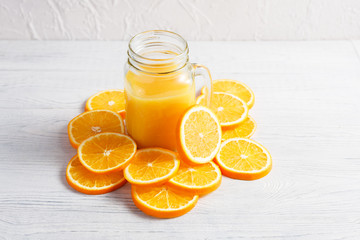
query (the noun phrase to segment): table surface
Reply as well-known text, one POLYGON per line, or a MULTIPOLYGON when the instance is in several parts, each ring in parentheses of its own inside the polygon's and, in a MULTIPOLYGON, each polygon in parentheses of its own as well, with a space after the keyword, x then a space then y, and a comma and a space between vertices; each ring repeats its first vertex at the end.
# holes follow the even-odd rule
POLYGON ((267 147, 273 158, 273 169, 269 175, 257 181, 243 181, 224 178, 218 190, 200 199, 197 205, 190 213, 175 219, 156 219, 147 216, 136 208, 130 196, 130 183, 110 194, 91 196, 75 192, 65 181, 65 170, 67 163, 76 152, 68 142, 67 125, 70 120, 83 111, 85 100, 99 90, 123 87, 123 66, 126 59, 127 44, 123 42, 43 42, 1 41, 0 46, 0 208, 0 239, 144 239, 297 239, 360 239, 360 41, 278 42, 190 42, 191 61, 209 66, 214 79, 229 78, 244 82, 252 88, 256 96, 255 104, 250 113, 259 125, 253 138, 267 147))

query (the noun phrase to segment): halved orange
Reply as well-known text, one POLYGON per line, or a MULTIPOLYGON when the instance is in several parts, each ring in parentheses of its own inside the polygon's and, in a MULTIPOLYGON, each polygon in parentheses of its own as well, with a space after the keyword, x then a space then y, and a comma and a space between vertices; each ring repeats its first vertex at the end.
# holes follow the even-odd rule
POLYGON ((232 94, 243 100, 243 101, 247 103, 248 108, 251 109, 254 104, 255 100, 255 97, 253 92, 248 86, 241 82, 235 80, 227 79, 220 79, 212 81, 212 85, 213 89, 211 90, 214 92, 224 92, 232 94))
POLYGON ((198 200, 199 196, 194 194, 178 190, 166 184, 162 185, 153 187, 144 186, 140 186, 132 185, 132 196, 134 203, 140 210, 149 215, 154 217, 161 218, 172 218, 177 217, 183 215, 193 209, 196 204, 198 200))
POLYGON ((175 175, 179 167, 180 163, 176 153, 166 149, 158 148, 145 148, 137 151, 133 159, 128 166, 124 169, 124 176, 131 184, 151 186, 160 185, 168 181, 171 177, 175 175))
POLYGON ((215 190, 220 186, 221 182, 222 175, 220 170, 218 166, 211 161, 207 163, 191 166, 183 162, 182 161, 178 171, 174 177, 169 180, 168 184, 176 188, 189 192, 196 194, 202 195, 207 194, 215 190))
POLYGON ((84 112, 73 119, 69 122, 68 127, 68 131, 69 139, 71 144, 74 148, 78 148, 81 143, 86 139, 90 137, 100 133, 109 132, 124 133, 125 130, 124 123, 121 117, 115 112, 107 110, 94 110, 92 111, 84 112))
POLYGON ((123 134, 115 133, 102 133, 91 137, 82 142, 78 149, 78 156, 80 161, 82 165, 90 171, 99 174, 103 173, 107 173, 119 171, 126 167, 129 162, 134 156, 136 152, 137 147, 135 142, 128 136, 123 134))
POLYGON ((118 113, 124 118, 125 116, 125 100, 124 91, 120 89, 109 89, 111 90, 107 90, 101 91, 93 95, 87 100, 85 108, 85 111, 94 110, 109 110, 114 111, 118 113))
MULTIPOLYGON (((211 99, 211 103, 210 107, 219 119, 221 127, 226 128, 231 128, 243 122, 247 117, 248 113, 248 109, 247 105, 244 101, 237 97, 231 94, 222 92, 214 92, 211 99)), ((205 106, 205 99, 206 95, 201 95, 196 99, 196 104, 205 106)))
POLYGON ((222 143, 221 148, 216 157, 216 161, 224 175, 232 178, 244 180, 253 180, 261 178, 267 175, 270 171, 272 167, 272 161, 271 156, 267 149, 257 142, 253 140, 242 138, 232 138, 227 140, 222 143))
POLYGON ((187 110, 179 121, 176 134, 177 138, 177 150, 182 160, 186 161, 190 164, 202 164, 211 161, 215 156, 219 150, 221 143, 221 128, 218 120, 214 113, 209 108, 199 105, 195 105, 187 110))
POLYGON ((224 141, 231 138, 241 137, 242 138, 249 138, 255 133, 256 127, 257 126, 256 123, 252 117, 248 116, 246 120, 234 128, 230 129, 223 130, 222 135, 222 141, 224 141))
POLYGON ((81 164, 77 155, 72 158, 68 164, 66 171, 66 179, 69 185, 78 191, 87 194, 102 194, 110 192, 115 190, 119 188, 125 184, 126 180, 123 175, 123 172, 118 172, 106 174, 102 174, 100 175, 92 172, 87 169, 81 164))

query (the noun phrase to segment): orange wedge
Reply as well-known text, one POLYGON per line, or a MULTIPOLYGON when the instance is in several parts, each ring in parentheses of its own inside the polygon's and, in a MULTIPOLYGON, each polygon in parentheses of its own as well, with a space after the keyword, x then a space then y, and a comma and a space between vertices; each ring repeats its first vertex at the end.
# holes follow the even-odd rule
MULTIPOLYGON (((248 108, 245 102, 239 98, 231 94, 222 92, 214 92, 211 99, 211 108, 218 118, 220 122, 221 127, 226 128, 231 128, 243 122, 247 118, 248 112, 248 108)), ((196 104, 205 106, 205 95, 201 95, 196 99, 196 104)))
POLYGON ((82 165, 90 171, 96 173, 107 173, 119 171, 126 167, 128 163, 134 156, 137 148, 136 144, 129 136, 117 133, 102 133, 91 137, 82 142, 78 149, 78 156, 80 161, 82 165))
POLYGON ((252 117, 248 116, 246 120, 244 121, 239 125, 232 129, 223 130, 222 137, 222 141, 224 141, 231 138, 241 137, 242 138, 249 138, 255 133, 256 127, 256 123, 252 117))
POLYGON ((206 107, 198 105, 195 105, 187 110, 179 122, 177 129, 177 150, 182 160, 186 161, 190 164, 202 164, 211 161, 217 153, 221 144, 221 128, 218 119, 212 111, 206 107))
POLYGON ((253 91, 246 85, 245 84, 235 80, 227 79, 218 79, 220 80, 215 80, 212 82, 213 92, 224 92, 232 94, 236 96, 242 100, 247 103, 248 108, 251 109, 254 104, 255 100, 255 97, 253 91))
POLYGON ((66 179, 69 185, 78 191, 87 194, 102 194, 110 192, 115 190, 119 188, 125 184, 126 180, 124 177, 122 172, 119 172, 107 174, 103 174, 101 175, 91 172, 84 167, 80 162, 77 155, 72 158, 68 164, 66 171, 66 179))
POLYGON ((134 158, 130 163, 124 170, 124 176, 131 184, 140 185, 152 186, 159 185, 168 181, 171 177, 175 175, 179 167, 180 163, 175 153, 169 150, 164 149, 160 148, 145 148, 137 151, 134 158))
POLYGON ((261 178, 267 175, 270 171, 272 167, 272 160, 269 152, 262 145, 258 143, 253 140, 242 138, 234 138, 226 140, 222 143, 221 148, 219 152, 216 157, 216 161, 224 175, 232 178, 244 180, 253 180, 261 178))
POLYGON ((85 111, 94 110, 109 110, 114 111, 118 113, 124 118, 125 116, 125 100, 124 91, 119 89, 113 89, 109 90, 105 90, 97 93, 92 96, 87 100, 85 108, 85 111))
POLYGON ((222 174, 218 166, 211 161, 209 163, 191 166, 183 162, 182 162, 178 171, 174 177, 170 179, 168 184, 176 188, 189 192, 196 194, 201 195, 207 194, 215 190, 220 186, 222 174))
POLYGON ((146 186, 140 187, 141 186, 132 185, 132 196, 134 203, 140 210, 149 215, 154 217, 161 218, 172 218, 177 217, 183 215, 191 210, 196 204, 199 196, 191 193, 180 191, 166 184, 160 186, 150 187, 146 186))
POLYGON ((100 133, 109 132, 124 133, 125 130, 124 123, 121 117, 115 112, 107 110, 96 110, 83 113, 79 115, 70 121, 68 125, 68 131, 69 139, 71 144, 74 148, 78 148, 81 143, 86 139, 90 137, 100 133))

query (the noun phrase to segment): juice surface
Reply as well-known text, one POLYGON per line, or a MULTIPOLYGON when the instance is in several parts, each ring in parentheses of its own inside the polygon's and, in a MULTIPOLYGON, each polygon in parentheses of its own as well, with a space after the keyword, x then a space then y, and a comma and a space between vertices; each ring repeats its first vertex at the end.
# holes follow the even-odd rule
MULTIPOLYGON (((136 142, 140 148, 147 147, 163 147, 171 150, 175 150, 175 137, 176 126, 180 116, 185 110, 195 103, 195 87, 190 72, 186 67, 180 70, 168 73, 153 73, 149 72, 133 71, 129 70, 126 75, 125 93, 126 95, 126 122, 128 133, 136 142)), ((174 66, 167 66, 165 70, 164 67, 161 72, 166 72, 166 70, 174 68, 174 66)), ((155 71, 159 71, 158 67, 155 71)))

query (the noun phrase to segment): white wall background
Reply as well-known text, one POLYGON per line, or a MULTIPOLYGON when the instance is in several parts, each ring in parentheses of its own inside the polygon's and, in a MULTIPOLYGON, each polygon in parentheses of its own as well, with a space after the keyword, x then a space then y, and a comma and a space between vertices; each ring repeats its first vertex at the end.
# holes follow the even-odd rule
POLYGON ((153 29, 168 29, 179 33, 189 40, 307 40, 330 39, 360 39, 360 0, 0 0, 0 39, 51 40, 127 40, 131 36, 141 31, 153 29))

